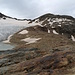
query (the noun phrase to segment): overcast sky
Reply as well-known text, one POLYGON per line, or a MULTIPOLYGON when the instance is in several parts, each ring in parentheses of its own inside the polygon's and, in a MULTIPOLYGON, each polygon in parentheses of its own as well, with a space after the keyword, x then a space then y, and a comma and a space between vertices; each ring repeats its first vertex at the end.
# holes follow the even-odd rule
POLYGON ((12 17, 23 18, 34 18, 47 13, 60 14, 67 15, 65 14, 69 15, 73 15, 71 16, 75 17, 75 0, 0 0, 0 12, 1 12, 6 15, 8 15, 12 17))

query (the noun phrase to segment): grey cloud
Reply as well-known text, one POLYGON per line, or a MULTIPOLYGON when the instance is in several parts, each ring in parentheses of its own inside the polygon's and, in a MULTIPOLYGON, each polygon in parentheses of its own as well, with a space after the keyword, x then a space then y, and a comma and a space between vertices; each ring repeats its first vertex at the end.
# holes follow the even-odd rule
POLYGON ((13 17, 24 18, 34 18, 43 14, 51 12, 50 13, 58 14, 62 14, 67 15, 65 14, 70 15, 71 15, 75 17, 75 1, 73 0, 72 1, 66 0, 0 0, 0 11, 3 12, 3 13, 13 17))

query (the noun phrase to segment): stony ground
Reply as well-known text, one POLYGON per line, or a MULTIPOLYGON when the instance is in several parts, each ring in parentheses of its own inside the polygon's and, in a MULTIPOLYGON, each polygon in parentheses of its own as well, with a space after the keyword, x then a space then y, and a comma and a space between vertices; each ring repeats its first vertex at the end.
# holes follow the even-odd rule
POLYGON ((48 52, 45 50, 40 50, 37 48, 28 48, 30 49, 26 48, 28 49, 25 48, 13 50, 8 51, 0 52, 0 75, 74 75, 75 73, 75 49, 74 51, 75 47, 70 46, 68 45, 69 46, 64 46, 54 49, 48 51, 48 52))
POLYGON ((42 28, 37 26, 36 25, 36 29, 33 28, 35 27, 30 27, 23 30, 27 30, 29 31, 28 34, 23 34, 25 35, 17 34, 20 32, 18 32, 12 36, 10 42, 17 44, 17 47, 13 48, 15 49, 4 51, 0 51, 0 75, 75 75, 75 42, 74 42, 70 39, 68 38, 64 35, 58 35, 51 33, 49 34, 47 30, 46 29, 42 30, 42 28), (29 37, 36 38, 42 38, 36 42, 29 44, 25 44, 28 42, 22 41, 21 41, 22 39, 27 38, 29 37))

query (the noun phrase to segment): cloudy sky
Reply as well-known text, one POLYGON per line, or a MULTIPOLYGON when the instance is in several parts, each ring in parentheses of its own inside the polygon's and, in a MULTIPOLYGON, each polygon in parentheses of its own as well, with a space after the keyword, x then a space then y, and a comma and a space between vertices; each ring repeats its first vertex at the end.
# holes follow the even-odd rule
POLYGON ((75 17, 75 0, 0 0, 0 12, 2 12, 4 14, 8 15, 12 17, 23 18, 34 18, 47 13, 60 14, 67 15, 65 14, 70 15, 74 17, 75 17))

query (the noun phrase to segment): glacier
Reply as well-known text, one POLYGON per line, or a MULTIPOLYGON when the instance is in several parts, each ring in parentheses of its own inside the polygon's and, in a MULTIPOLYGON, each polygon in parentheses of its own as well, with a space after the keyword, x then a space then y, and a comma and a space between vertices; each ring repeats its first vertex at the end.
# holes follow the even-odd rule
POLYGON ((11 26, 7 25, 9 26, 0 26, 0 41, 6 40, 8 37, 9 36, 12 34, 13 34, 22 29, 26 27, 24 26, 11 26))
POLYGON ((25 28, 25 27, 28 23, 29 21, 26 20, 22 21, 17 20, 9 18, 6 18, 5 20, 2 18, 0 18, 0 41, 3 41, 7 39, 7 37, 11 35, 24 28, 25 28))

